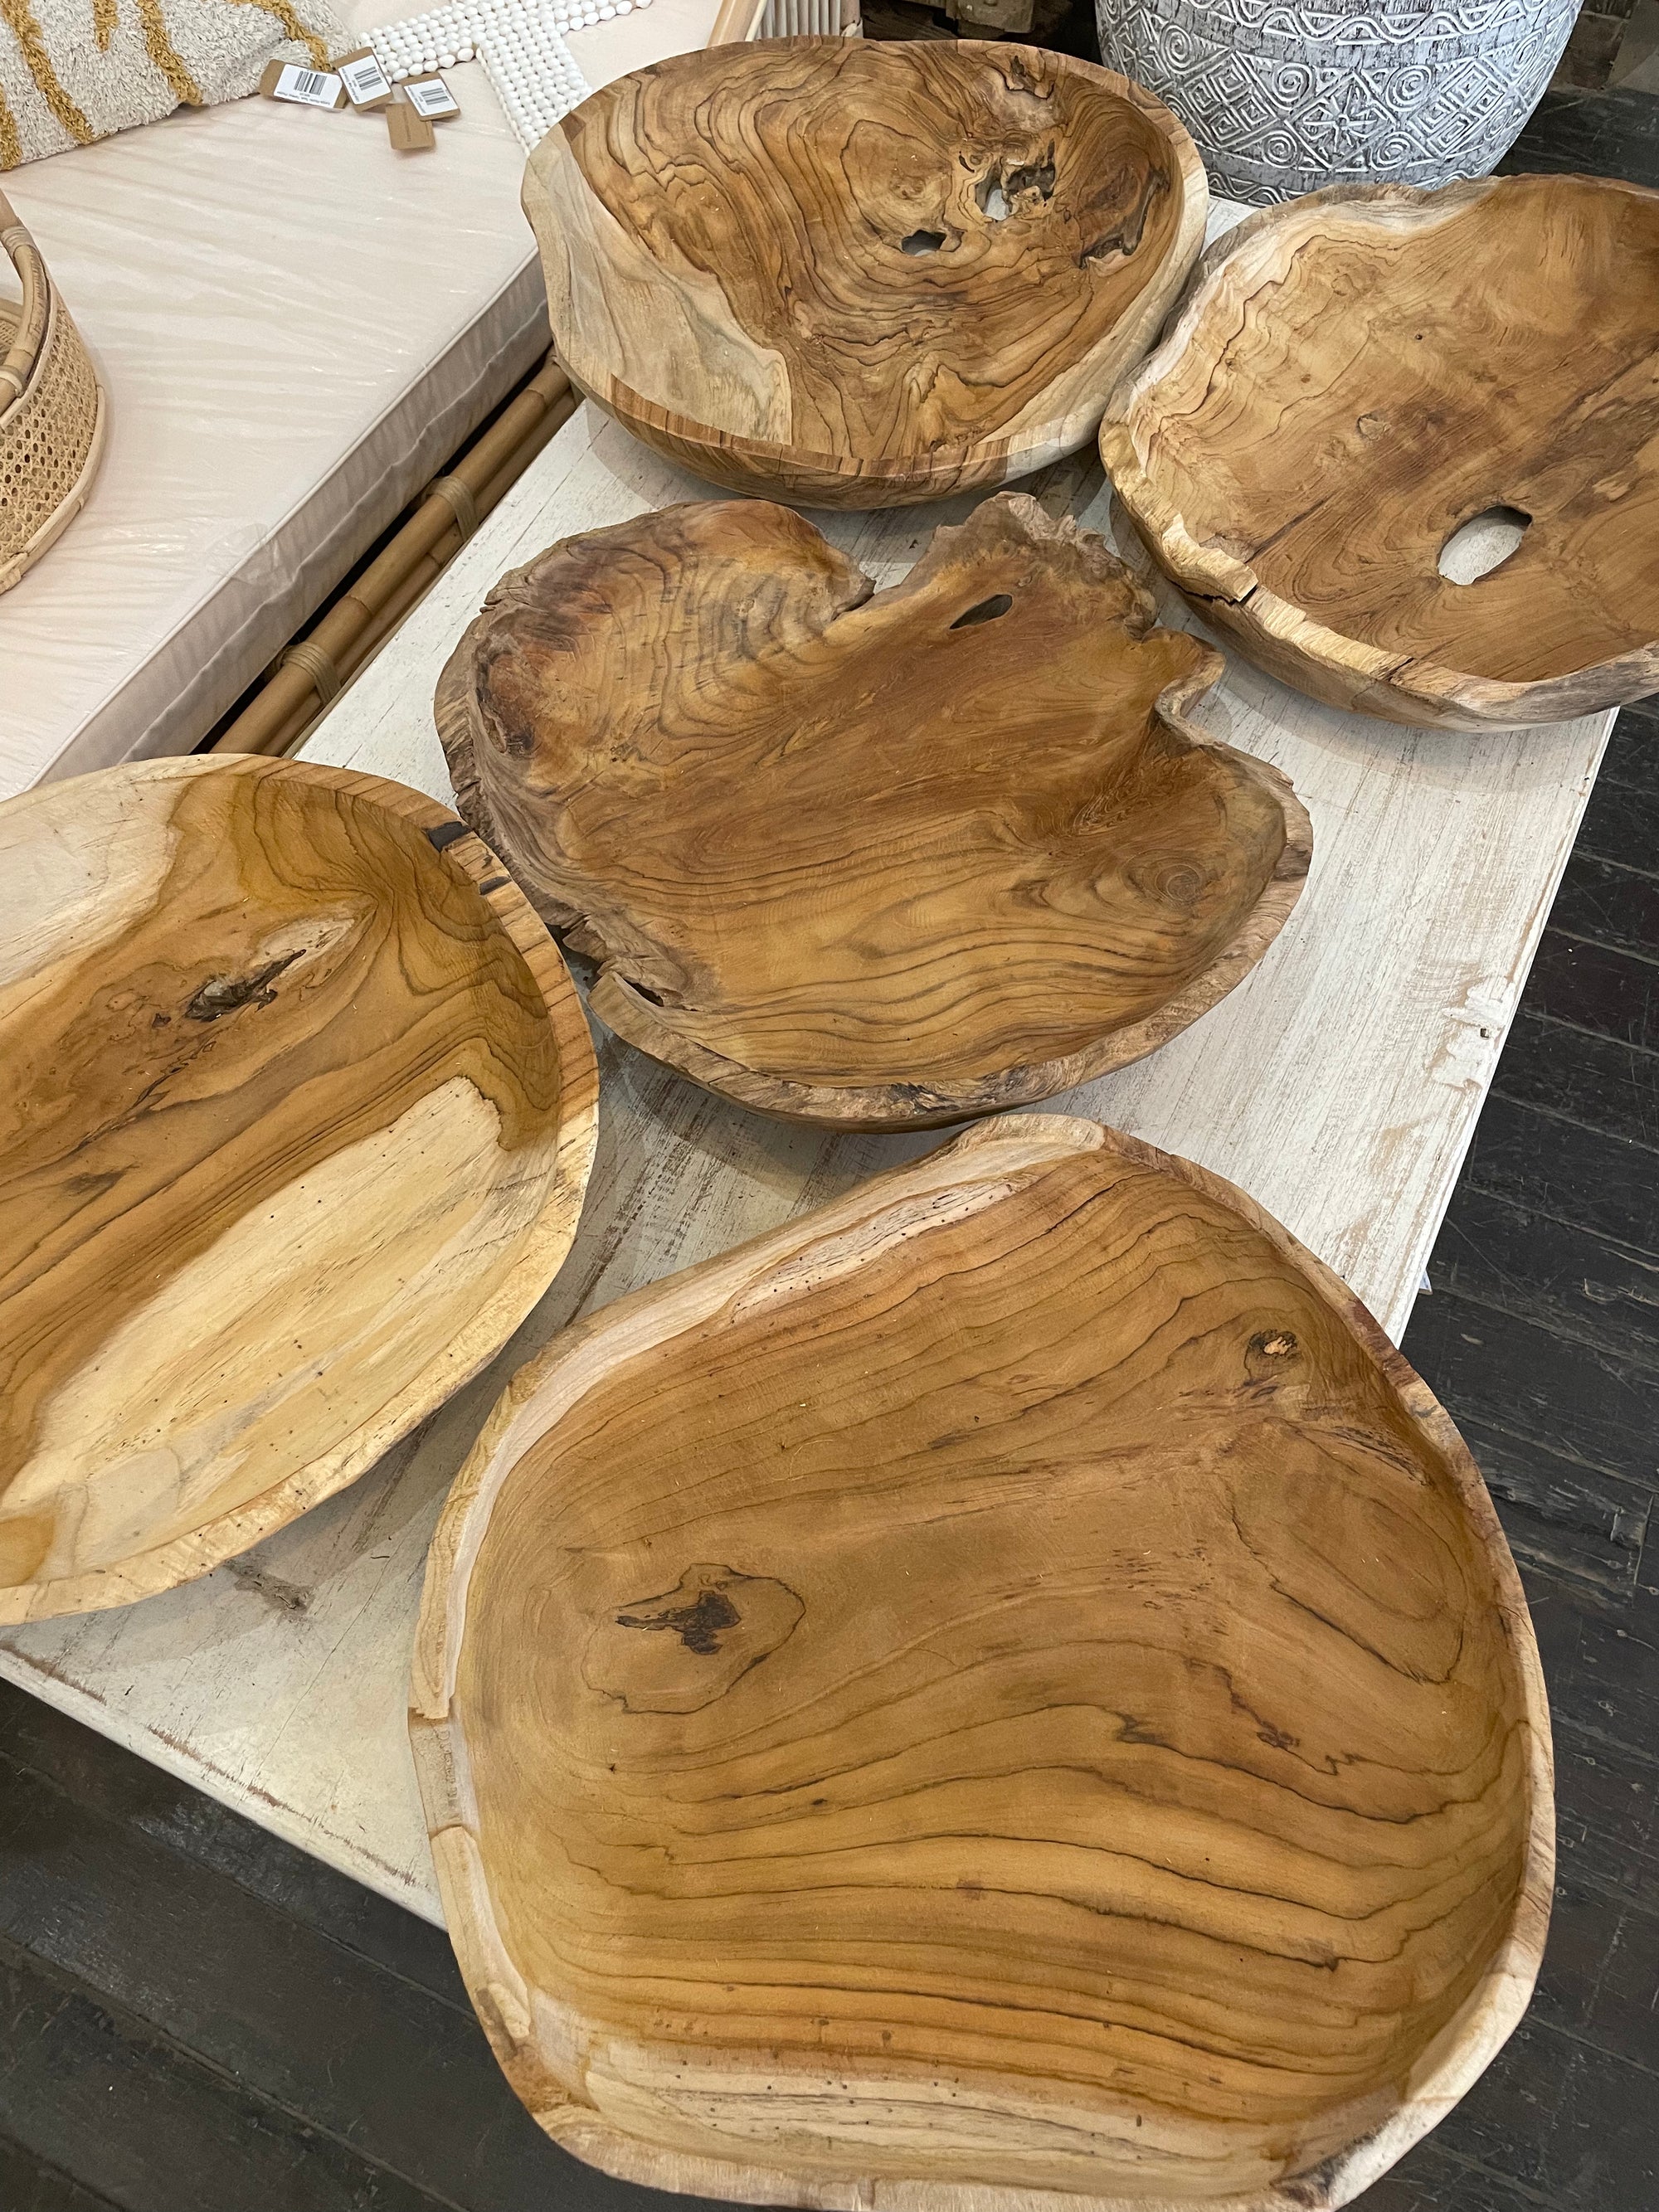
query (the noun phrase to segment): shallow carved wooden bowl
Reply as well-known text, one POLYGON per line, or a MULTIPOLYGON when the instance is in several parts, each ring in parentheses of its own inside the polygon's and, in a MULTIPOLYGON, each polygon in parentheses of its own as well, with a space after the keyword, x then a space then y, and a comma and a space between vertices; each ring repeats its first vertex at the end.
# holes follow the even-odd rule
POLYGON ((553 1277, 574 1234, 595 1139, 596 1067, 579 1003, 555 945, 493 859, 446 810, 394 783, 320 766, 220 756, 136 764, 44 787, 0 810, 0 1621, 95 1608, 145 1596, 202 1573, 343 1486, 491 1358, 553 1277))
POLYGON ((1036 48, 957 42, 876 43, 835 39, 727 46, 678 57, 610 83, 553 129, 529 158, 523 197, 540 246, 560 362, 579 385, 648 445, 718 483, 823 506, 875 508, 1000 483, 1087 443, 1115 377, 1150 343, 1201 245, 1207 200, 1201 165, 1187 132, 1152 94, 1097 66, 1036 48))
POLYGON ((931 1126, 1043 1097, 1146 1054, 1212 1006, 1261 957, 1300 893, 1311 845, 1308 819, 1277 770, 1206 737, 1187 714, 1221 673, 1220 656, 1184 634, 1152 629, 1152 602, 1098 538, 1008 494, 936 536, 902 585, 882 592, 793 510, 757 501, 685 505, 562 542, 498 586, 443 674, 435 706, 460 809, 574 948, 601 961, 591 1006, 625 1041, 746 1107, 839 1127, 931 1126))
POLYGON ((1269 672, 1322 701, 1400 721, 1472 731, 1562 719, 1632 700, 1659 686, 1659 192, 1608 179, 1522 175, 1423 191, 1403 186, 1338 187, 1251 217, 1211 249, 1159 349, 1118 385, 1102 428, 1102 452, 1120 500, 1158 565, 1207 622, 1269 672))
POLYGON ((557 1341, 511 1383, 453 1489, 431 1553, 416 1652, 410 1727, 446 1916, 473 2000, 514 2087, 556 2140, 614 2174, 719 2198, 921 2212, 1224 2203, 1230 2212, 1321 2212, 1364 2189, 1469 2087, 1525 2008, 1546 1932, 1553 1857, 1547 1713, 1528 1613, 1489 1498, 1452 1424, 1349 1291, 1232 1186, 1089 1121, 1020 1115, 990 1122, 765 1238, 621 1301, 557 1341))

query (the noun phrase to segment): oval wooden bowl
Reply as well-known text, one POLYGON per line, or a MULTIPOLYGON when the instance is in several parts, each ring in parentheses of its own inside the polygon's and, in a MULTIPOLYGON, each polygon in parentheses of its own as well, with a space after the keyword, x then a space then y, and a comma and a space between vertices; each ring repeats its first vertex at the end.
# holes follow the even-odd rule
POLYGON ((570 377, 647 445, 719 484, 830 507, 880 507, 1003 483, 1086 444, 1114 380, 1151 342, 1201 245, 1208 198, 1200 162, 1183 128, 1150 94, 1097 66, 1035 48, 938 40, 909 44, 836 39, 764 41, 681 55, 610 83, 556 126, 529 157, 523 200, 541 246, 555 344, 570 377))
POLYGON ((0 811, 0 1622, 100 1607, 149 1595, 204 1572, 346 1485, 493 1357, 556 1273, 574 1235, 595 1142, 598 1074, 581 1009, 556 946, 489 854, 447 811, 399 785, 323 766, 220 755, 135 764, 39 788, 0 811))
POLYGON ((1121 380, 1106 411, 1100 447, 1119 499, 1158 564, 1209 624, 1275 677, 1328 703, 1407 723, 1472 731, 1565 719, 1638 698, 1659 686, 1659 193, 1605 179, 1517 175, 1425 191, 1399 185, 1331 189, 1249 218, 1211 249, 1158 351, 1121 380), (1442 552, 1465 526, 1493 513, 1526 526, 1516 550, 1472 582, 1442 574, 1442 552))
POLYGON ((934 538, 902 583, 881 593, 801 515, 768 502, 687 504, 562 542, 498 586, 441 677, 435 707, 459 807, 573 947, 601 961, 590 1004, 618 1036, 696 1081, 756 1110, 843 1127, 929 1127, 1045 1097, 1143 1055, 1214 1005, 1260 958, 1299 896, 1311 849, 1309 820, 1277 770, 1207 738, 1187 714, 1221 674, 1220 655, 1183 634, 1153 629, 1152 601, 1097 537, 1006 494, 934 538))
POLYGON ((411 1733, 445 1912, 472 1999, 513 2086, 551 2136, 625 2179, 741 2201, 949 2212, 1190 2205, 1321 2212, 1364 2189, 1471 2085, 1524 2010, 1543 1947, 1553 1866, 1548 1715, 1526 1606, 1488 1496, 1450 1421, 1348 1291, 1241 1193, 1200 1170, 1085 1121, 1023 1115, 988 1123, 767 1237, 620 1301, 561 1339, 512 1382, 452 1492, 430 1554, 414 1664, 411 1733))

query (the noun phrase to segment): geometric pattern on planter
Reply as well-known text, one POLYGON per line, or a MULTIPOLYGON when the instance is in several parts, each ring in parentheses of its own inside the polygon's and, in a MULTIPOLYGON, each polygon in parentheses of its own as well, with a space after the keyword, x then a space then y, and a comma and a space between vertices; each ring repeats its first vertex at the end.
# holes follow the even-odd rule
POLYGON ((1108 66, 1144 85, 1170 106, 1194 138, 1214 189, 1249 204, 1268 204, 1337 183, 1397 181, 1426 186, 1488 173, 1518 135, 1549 80, 1578 14, 1578 0, 1470 0, 1454 5, 1294 7, 1277 0, 1096 0, 1102 58, 1108 66))

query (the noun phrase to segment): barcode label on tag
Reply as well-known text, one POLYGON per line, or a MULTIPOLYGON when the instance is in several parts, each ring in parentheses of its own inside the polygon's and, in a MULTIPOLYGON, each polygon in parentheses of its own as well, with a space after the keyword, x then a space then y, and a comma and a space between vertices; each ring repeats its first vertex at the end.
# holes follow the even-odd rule
POLYGON ((429 119, 459 113, 459 104, 441 76, 409 81, 404 88, 408 101, 420 113, 429 119))
POLYGON ((378 60, 372 54, 344 60, 338 64, 338 73, 351 101, 359 106, 390 96, 392 87, 378 60))
POLYGON ((282 69, 273 90, 274 98, 331 109, 338 105, 342 87, 341 77, 331 72, 319 72, 288 64, 282 69))

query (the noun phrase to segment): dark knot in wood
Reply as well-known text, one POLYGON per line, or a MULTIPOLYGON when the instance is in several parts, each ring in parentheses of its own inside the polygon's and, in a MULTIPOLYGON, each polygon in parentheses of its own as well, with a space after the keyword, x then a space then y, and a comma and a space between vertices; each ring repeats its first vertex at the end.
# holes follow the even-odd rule
POLYGON ((700 1711, 728 1692, 791 1636, 806 1610, 797 1593, 775 1578, 745 1574, 726 1565, 704 1562, 690 1565, 674 1589, 609 1608, 592 1632, 583 1659, 583 1675, 592 1689, 617 1700, 630 1713, 684 1714, 700 1711))
POLYGON ((718 1652, 720 1632, 737 1626, 740 1617, 735 1606, 721 1591, 706 1588, 691 1605, 669 1608, 655 1614, 623 1612, 616 1616, 618 1626, 650 1631, 670 1631, 678 1634, 686 1650, 709 1656, 718 1652))

